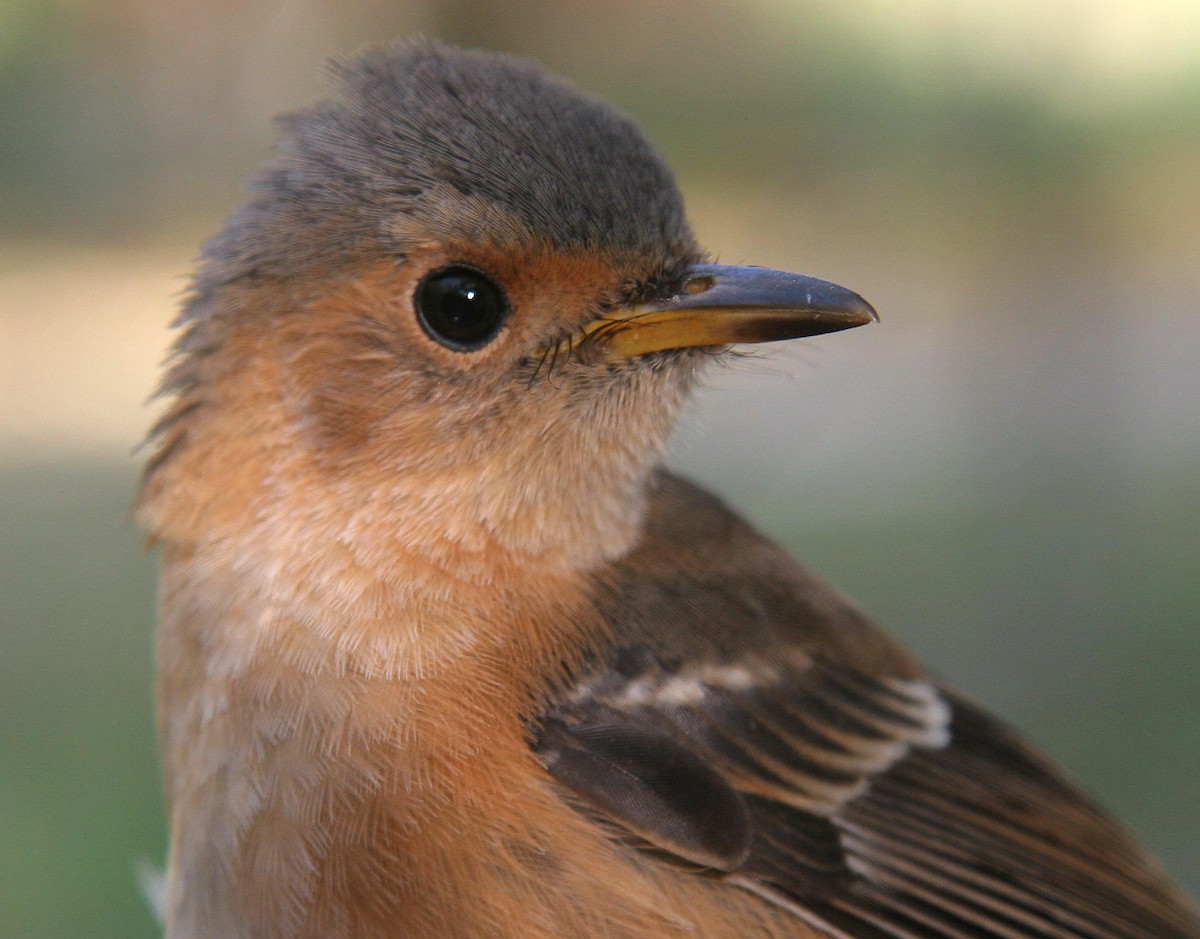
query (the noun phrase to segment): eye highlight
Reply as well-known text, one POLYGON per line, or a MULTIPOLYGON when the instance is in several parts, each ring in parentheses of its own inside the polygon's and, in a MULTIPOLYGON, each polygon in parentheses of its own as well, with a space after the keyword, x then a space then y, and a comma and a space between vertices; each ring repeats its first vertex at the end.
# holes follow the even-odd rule
POLYGON ((433 270, 420 281, 414 293, 414 305, 419 323, 426 334, 442 345, 455 351, 468 352, 483 348, 496 337, 509 314, 509 305, 503 290, 482 271, 465 265, 453 265, 433 270))

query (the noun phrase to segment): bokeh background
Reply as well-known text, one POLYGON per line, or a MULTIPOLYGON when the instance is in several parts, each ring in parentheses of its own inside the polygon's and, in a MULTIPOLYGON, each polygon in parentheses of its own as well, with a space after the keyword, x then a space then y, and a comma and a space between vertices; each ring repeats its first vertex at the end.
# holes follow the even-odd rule
POLYGON ((883 324, 738 360, 714 373, 681 428, 671 462, 717 489, 899 632, 935 670, 1003 713, 1048 749, 1143 837, 1194 896, 1200 889, 1200 377, 1200 6, 1190 0, 567 0, 381 2, 309 0, 0 0, 0 937, 153 937, 157 929, 137 891, 135 869, 159 861, 165 844, 150 710, 153 566, 127 516, 138 464, 131 452, 155 410, 145 405, 197 247, 238 199, 239 180, 269 153, 271 116, 325 92, 322 57, 419 31, 466 44, 524 52, 617 102, 642 122, 676 167, 700 237, 720 259, 804 270, 856 287, 882 311, 883 324))

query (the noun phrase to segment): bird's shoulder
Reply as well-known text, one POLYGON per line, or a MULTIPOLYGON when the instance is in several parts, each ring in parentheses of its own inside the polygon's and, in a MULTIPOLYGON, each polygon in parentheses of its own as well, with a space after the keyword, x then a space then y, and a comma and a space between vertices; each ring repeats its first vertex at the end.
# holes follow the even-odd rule
POLYGON ((607 645, 554 690, 533 723, 536 754, 565 795, 632 851, 647 852, 695 876, 722 878, 787 909, 816 929, 837 937, 1073 937, 1077 939, 1200 938, 1200 922, 1141 849, 1040 755, 977 706, 934 681, 851 604, 704 491, 664 472, 655 479, 643 540, 631 553, 595 576, 593 599, 610 632, 607 645))

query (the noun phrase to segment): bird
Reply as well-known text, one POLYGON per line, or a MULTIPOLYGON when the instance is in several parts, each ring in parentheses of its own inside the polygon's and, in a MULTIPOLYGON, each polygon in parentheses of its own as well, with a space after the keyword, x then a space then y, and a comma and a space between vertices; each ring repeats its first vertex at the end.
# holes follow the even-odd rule
POLYGON ((695 381, 741 345, 823 335, 876 322, 875 309, 854 291, 807 275, 713 262, 693 236, 672 171, 628 116, 525 59, 413 38, 335 61, 336 95, 281 120, 279 150, 198 261, 160 389, 165 411, 153 429, 135 514, 160 555, 155 689, 169 834, 163 906, 167 939, 422 939, 642 939, 1198 939, 1196 909, 1127 832, 1010 727, 931 674, 862 611, 706 491, 661 467, 668 437, 695 381))

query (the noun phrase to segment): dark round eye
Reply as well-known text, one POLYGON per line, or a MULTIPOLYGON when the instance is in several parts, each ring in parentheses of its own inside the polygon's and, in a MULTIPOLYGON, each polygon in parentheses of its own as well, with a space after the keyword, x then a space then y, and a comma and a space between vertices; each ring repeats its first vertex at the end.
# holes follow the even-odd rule
POLYGON ((426 275, 415 289, 414 302, 420 325, 429 336, 441 344, 456 351, 468 352, 483 348, 498 334, 509 312, 507 299, 497 284, 481 271, 461 264, 435 270, 426 275))

